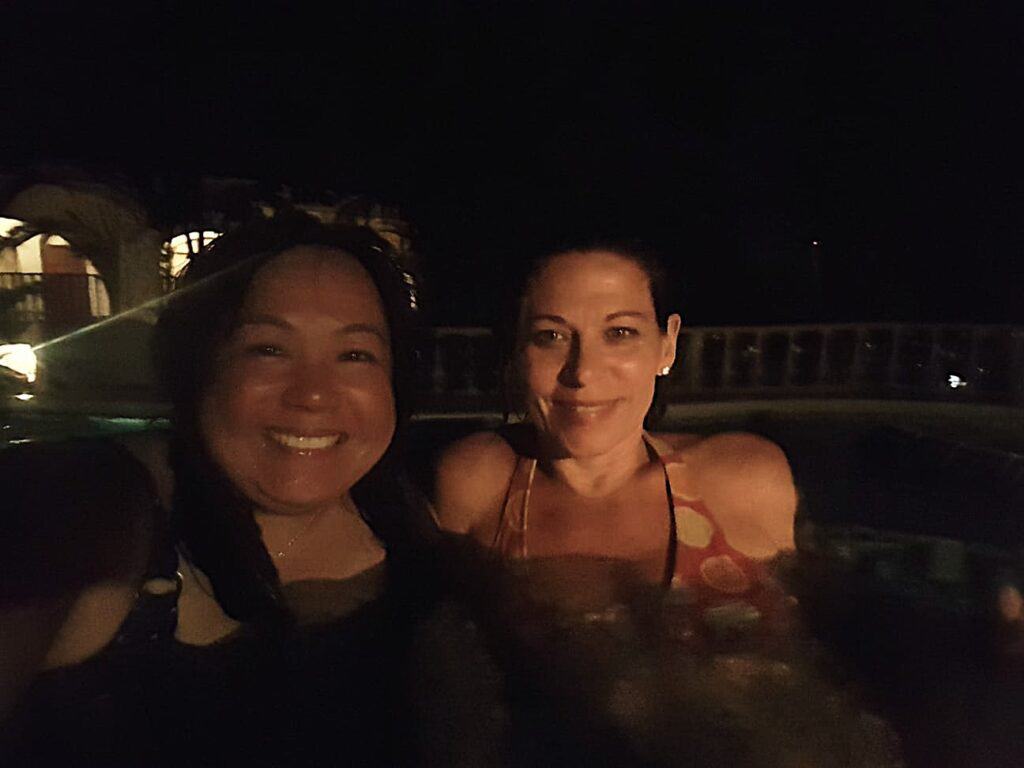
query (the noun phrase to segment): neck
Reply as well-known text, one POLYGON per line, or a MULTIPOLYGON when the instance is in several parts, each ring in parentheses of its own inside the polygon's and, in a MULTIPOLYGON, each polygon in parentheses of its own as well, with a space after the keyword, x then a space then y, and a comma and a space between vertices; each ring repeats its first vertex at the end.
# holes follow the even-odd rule
POLYGON ((337 503, 300 514, 287 515, 258 512, 255 517, 261 530, 263 541, 278 571, 282 583, 312 579, 344 579, 379 563, 384 558, 384 550, 360 515, 350 497, 346 496, 337 503))
POLYGON ((265 546, 275 561, 288 556, 297 548, 301 550, 303 541, 314 536, 330 519, 342 515, 357 515, 354 504, 347 495, 337 501, 322 507, 292 514, 283 514, 258 510, 253 514, 261 532, 261 537, 265 546))
POLYGON ((545 467, 551 476, 568 487, 580 496, 597 498, 609 495, 623 486, 651 461, 641 432, 632 437, 615 446, 610 450, 594 456, 561 458, 545 462, 545 467))

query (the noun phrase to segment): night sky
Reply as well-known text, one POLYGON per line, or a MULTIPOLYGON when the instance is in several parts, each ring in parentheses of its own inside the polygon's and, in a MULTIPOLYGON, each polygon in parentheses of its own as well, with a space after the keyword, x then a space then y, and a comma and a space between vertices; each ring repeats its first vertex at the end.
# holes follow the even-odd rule
POLYGON ((1024 192, 1021 158, 1024 13, 1017 4, 931 3, 841 4, 780 4, 704 3, 682 11, 641 3, 388 3, 340 5, 329 13, 297 10, 298 3, 257 11, 239 3, 106 5, 17 1, 7 10, 2 72, 5 114, 0 133, 0 171, 17 172, 41 163, 63 163, 163 179, 168 189, 185 189, 201 175, 244 177, 343 194, 362 192, 399 205, 414 225, 439 322, 483 322, 514 265, 550 236, 572 233, 643 237, 666 254, 685 321, 693 324, 878 319, 1024 323, 1024 192))

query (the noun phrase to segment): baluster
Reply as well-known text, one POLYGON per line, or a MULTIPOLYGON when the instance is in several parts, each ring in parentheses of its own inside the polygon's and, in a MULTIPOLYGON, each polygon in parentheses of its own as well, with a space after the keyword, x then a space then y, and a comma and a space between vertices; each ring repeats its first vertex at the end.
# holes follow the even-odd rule
POLYGON ((813 384, 816 389, 823 389, 827 370, 828 354, 828 344, 830 331, 829 327, 823 327, 818 331, 820 343, 814 383, 813 384))
POLYGON ((464 345, 466 352, 464 359, 467 369, 465 379, 466 386, 465 389, 467 393, 476 396, 480 394, 480 388, 478 384, 478 362, 479 358, 478 349, 478 345, 475 343, 478 337, 468 335, 463 337, 464 345))
POLYGON ((867 329, 863 326, 859 326, 855 329, 854 338, 854 352, 853 359, 851 363, 851 374, 849 384, 851 389, 856 390, 863 382, 865 371, 865 360, 867 356, 867 350, 865 346, 867 339, 867 329))
POLYGON ((732 386, 735 377, 733 375, 733 361, 735 354, 733 344, 735 336, 731 330, 725 330, 723 334, 724 336, 724 347, 722 361, 722 366, 721 389, 726 390, 732 386))
POLYGON ((701 330, 693 330, 691 334, 690 348, 687 373, 688 385, 691 393, 696 393, 701 391, 701 378, 703 367, 702 363, 705 331, 701 330))
POLYGON ((765 335, 763 330, 758 330, 755 337, 755 342, 757 351, 751 385, 752 388, 759 388, 763 386, 765 347, 765 335))
POLYGON ((788 389, 791 385, 796 354, 795 348, 796 342, 796 335, 794 327, 789 327, 786 331, 786 336, 787 342, 785 356, 785 362, 780 383, 780 388, 784 389, 788 389))
POLYGON ((899 326, 888 326, 892 339, 886 366, 886 387, 890 392, 897 391, 901 388, 898 373, 898 354, 901 347, 902 334, 899 326))
POLYGON ((967 380, 970 387, 980 394, 980 386, 982 382, 983 375, 979 368, 980 330, 977 326, 973 326, 970 330, 969 342, 968 367, 967 380))
POLYGON ((925 388, 926 392, 933 394, 941 393, 945 383, 942 378, 940 368, 940 361, 938 353, 939 329, 932 325, 929 330, 929 356, 926 368, 926 375, 925 388))
POLYGON ((1010 395, 1012 400, 1018 404, 1024 405, 1024 329, 1015 329, 1011 331, 1010 348, 1011 348, 1009 365, 1010 369, 1010 395))

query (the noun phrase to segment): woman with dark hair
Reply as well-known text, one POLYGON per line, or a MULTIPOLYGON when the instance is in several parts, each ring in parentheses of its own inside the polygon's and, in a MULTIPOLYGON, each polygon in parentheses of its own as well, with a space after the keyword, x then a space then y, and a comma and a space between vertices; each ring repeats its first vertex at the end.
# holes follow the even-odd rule
MULTIPOLYGON (((524 423, 469 436, 448 449, 441 459, 437 480, 437 510, 442 527, 468 535, 506 558, 540 564, 554 560, 599 563, 598 570, 685 591, 701 606, 707 619, 761 616, 777 598, 763 564, 780 553, 792 549, 796 494, 785 455, 774 443, 752 434, 651 434, 644 429, 659 378, 667 375, 675 362, 680 317, 667 311, 660 272, 651 259, 629 246, 600 244, 555 249, 533 266, 516 301, 514 330, 509 336, 512 388, 526 417, 524 423)), ((591 573, 586 589, 600 592, 615 589, 614 582, 591 573)), ((573 603, 581 599, 582 583, 556 578, 573 603)))
MULTIPOLYGON (((169 443, 148 441, 129 446, 151 472, 147 475, 124 449, 101 442, 43 449, 27 447, 0 455, 0 472, 17 472, 96 454, 123 482, 124 494, 95 493, 103 477, 50 485, 43 500, 51 516, 62 507, 101 546, 103 561, 34 602, 30 587, 4 598, 4 616, 17 617, 31 641, 4 640, 27 660, 19 674, 4 674, 7 692, 29 680, 32 669, 44 669, 28 691, 7 733, 42 764, 74 755, 72 763, 209 764, 226 760, 281 765, 319 763, 396 764, 408 759, 403 680, 409 629, 427 601, 419 568, 433 528, 425 507, 398 471, 396 436, 408 414, 415 314, 411 276, 397 263, 386 242, 364 227, 326 226, 301 213, 287 212, 224 236, 193 267, 157 322, 156 365, 174 406, 169 443)), ((76 547, 73 559, 96 560, 76 547)))

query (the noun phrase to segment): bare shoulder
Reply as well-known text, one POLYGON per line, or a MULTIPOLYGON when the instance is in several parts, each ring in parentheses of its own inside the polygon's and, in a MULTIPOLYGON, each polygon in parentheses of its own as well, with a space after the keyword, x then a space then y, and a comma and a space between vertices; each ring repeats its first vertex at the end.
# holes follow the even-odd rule
POLYGON ((680 433, 658 432, 656 433, 648 433, 649 440, 661 451, 673 453, 677 453, 690 448, 705 439, 702 435, 695 433, 680 433))
POLYGON ((782 473, 789 476, 789 464, 784 452, 777 444, 768 439, 756 434, 741 432, 729 432, 709 436, 691 444, 694 460, 699 461, 706 470, 751 473, 782 473))
POLYGON ((495 523, 518 456, 507 441, 494 431, 475 433, 456 441, 443 452, 438 463, 435 487, 435 505, 440 525, 445 529, 461 533, 470 533, 495 523))
POLYGON ((729 539, 729 527, 734 528, 736 538, 748 538, 742 532, 758 529, 777 551, 793 549, 793 529, 797 504, 797 495, 788 461, 784 452, 776 443, 755 434, 735 432, 715 435, 693 444, 687 451, 694 477, 699 479, 700 494, 721 521, 729 539))

